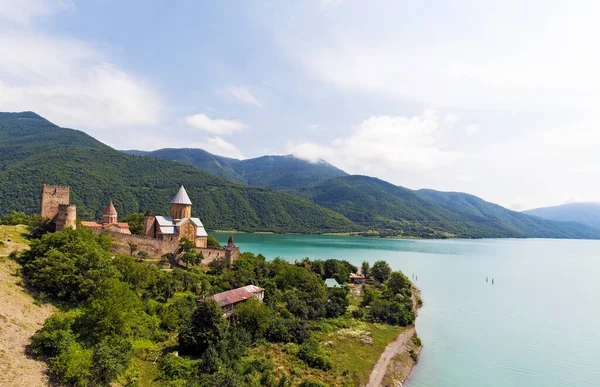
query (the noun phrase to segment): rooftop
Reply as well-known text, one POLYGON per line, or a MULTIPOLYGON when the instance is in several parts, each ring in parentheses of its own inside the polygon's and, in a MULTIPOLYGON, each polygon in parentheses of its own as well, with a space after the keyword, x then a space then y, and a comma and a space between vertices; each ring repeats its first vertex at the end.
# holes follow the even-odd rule
POLYGON ((338 283, 336 279, 332 278, 328 278, 325 280, 325 284, 327 287, 328 288, 343 287, 344 285, 338 283))
POLYGON ((247 286, 215 294, 204 299, 213 299, 222 307, 242 301, 253 297, 260 292, 264 291, 264 289, 253 285, 249 285, 247 286))
POLYGON ((172 198, 171 204, 177 204, 192 205, 192 203, 183 185, 182 185, 177 193, 173 199, 172 198))

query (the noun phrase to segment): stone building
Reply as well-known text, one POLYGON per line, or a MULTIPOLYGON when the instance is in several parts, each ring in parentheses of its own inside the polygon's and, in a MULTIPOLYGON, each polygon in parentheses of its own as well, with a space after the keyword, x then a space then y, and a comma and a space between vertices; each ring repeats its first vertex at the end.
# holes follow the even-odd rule
POLYGON ((76 228, 76 206, 70 204, 70 187, 66 186, 54 186, 46 184, 42 185, 40 205, 40 217, 50 219, 55 226, 55 231, 62 231, 64 228, 69 227, 76 228))
POLYGON ((186 238, 194 242, 195 246, 200 249, 207 248, 207 239, 208 235, 200 219, 191 216, 192 203, 184 187, 182 185, 179 190, 171 202, 170 216, 163 216, 157 215, 150 211, 146 212, 144 219, 144 235, 156 239, 171 239, 175 238, 178 240, 186 238))
POLYGON ((123 234, 131 234, 128 223, 118 222, 118 214, 111 200, 103 213, 102 218, 102 222, 94 222, 82 221, 80 225, 99 231, 105 230, 117 232, 123 234))

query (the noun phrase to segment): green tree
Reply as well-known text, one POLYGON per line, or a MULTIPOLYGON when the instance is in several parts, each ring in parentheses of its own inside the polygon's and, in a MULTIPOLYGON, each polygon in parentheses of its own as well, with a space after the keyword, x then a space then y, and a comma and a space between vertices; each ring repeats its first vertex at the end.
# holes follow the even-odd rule
POLYGON ((257 340, 263 337, 270 325, 273 318, 271 309, 266 305, 255 298, 252 298, 237 306, 234 313, 234 320, 236 325, 245 329, 252 335, 253 340, 257 340))
POLYGON ((349 305, 348 295, 348 291, 347 287, 337 288, 329 289, 329 298, 326 307, 326 313, 327 317, 335 318, 344 315, 349 305))
POLYGON ((223 314, 218 304, 213 300, 208 299, 200 303, 189 320, 180 331, 178 338, 180 346, 183 350, 191 353, 202 354, 210 347, 221 348, 226 332, 226 322, 221 314, 223 314))
POLYGON ((32 241, 30 248, 19 255, 19 262, 23 265, 22 273, 28 285, 54 299, 70 302, 81 302, 85 300, 102 285, 103 280, 116 277, 118 273, 112 263, 110 251, 110 242, 105 236, 96 234, 91 230, 84 228, 73 230, 69 228, 62 232, 56 233, 47 233, 40 239, 32 241))
POLYGON ((361 269, 362 274, 366 280, 367 279, 368 279, 371 273, 370 272, 370 266, 369 262, 365 261, 362 262, 361 269))
POLYGON ((136 252, 138 248, 137 244, 130 242, 129 241, 128 245, 130 253, 130 256, 133 256, 135 252, 136 252))
POLYGON ((391 273, 388 279, 387 286, 389 291, 394 295, 403 293, 403 291, 410 290, 411 286, 410 280, 400 271, 396 271, 391 273))
POLYGON ((219 247, 220 245, 220 244, 216 238, 212 234, 208 234, 207 241, 207 246, 212 247, 219 247))
POLYGON ((121 219, 121 223, 122 222, 128 223, 129 227, 131 233, 135 235, 143 235, 144 229, 144 213, 130 213, 121 219))
POLYGON ((391 269, 387 262, 381 260, 376 262, 375 262, 372 268, 371 269, 371 274, 375 280, 376 280, 381 283, 385 282, 389 276, 391 272, 391 269))
POLYGON ((13 211, 13 212, 4 216, 0 218, 0 225, 28 225, 37 217, 34 215, 28 215, 23 212, 13 211))
POLYGON ((181 238, 178 253, 181 259, 186 265, 186 270, 189 266, 189 264, 196 265, 200 264, 204 257, 201 252, 197 252, 195 247, 194 242, 186 238, 181 238))
POLYGON ((98 385, 109 385, 111 381, 115 379, 123 373, 128 367, 131 360, 132 350, 132 343, 123 337, 115 336, 103 337, 102 341, 93 347, 92 364, 92 372, 93 378, 98 385))

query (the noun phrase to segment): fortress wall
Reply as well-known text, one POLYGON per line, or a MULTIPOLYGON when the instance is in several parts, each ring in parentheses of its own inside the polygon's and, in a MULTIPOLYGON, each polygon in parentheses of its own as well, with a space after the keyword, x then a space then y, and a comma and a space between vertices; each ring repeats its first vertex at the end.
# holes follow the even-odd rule
MULTIPOLYGON (((112 251, 115 254, 130 254, 129 242, 137 245, 137 252, 145 251, 151 257, 160 257, 165 254, 170 253, 174 253, 179 247, 179 242, 177 238, 159 239, 136 235, 124 234, 118 232, 106 230, 102 231, 98 230, 93 231, 105 234, 111 237, 115 240, 112 251)), ((197 248, 197 252, 202 252, 204 258, 201 265, 206 265, 215 260, 223 258, 227 260, 229 266, 239 258, 239 248, 215 247, 213 248, 197 248)))
POLYGON ((112 252, 116 254, 130 254, 129 242, 137 245, 137 252, 145 251, 151 257, 160 257, 165 254, 175 252, 179 246, 179 241, 175 238, 165 239, 161 240, 148 237, 121 233, 113 231, 104 230, 102 233, 112 237, 115 241, 112 252))

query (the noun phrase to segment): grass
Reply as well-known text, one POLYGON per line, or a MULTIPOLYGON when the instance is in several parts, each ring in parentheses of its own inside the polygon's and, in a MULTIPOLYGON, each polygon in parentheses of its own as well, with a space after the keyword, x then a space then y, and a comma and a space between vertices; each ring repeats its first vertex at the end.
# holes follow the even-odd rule
POLYGON ((368 381, 370 373, 386 346, 393 341, 404 328, 400 327, 381 324, 368 323, 347 317, 335 319, 329 319, 319 323, 318 330, 313 332, 313 336, 319 340, 328 353, 333 363, 333 369, 329 371, 323 371, 309 367, 294 355, 298 347, 293 344, 264 344, 250 350, 253 356, 266 358, 274 362, 277 378, 285 375, 293 380, 295 384, 310 378, 319 380, 329 386, 350 386, 365 385, 368 381))
POLYGON ((8 255, 11 251, 16 250, 21 250, 27 247, 28 243, 24 236, 27 232, 27 226, 23 225, 14 226, 10 226, 0 225, 0 242, 4 242, 0 244, 0 256, 4 256, 8 255), (10 237, 11 241, 7 242, 10 237))

